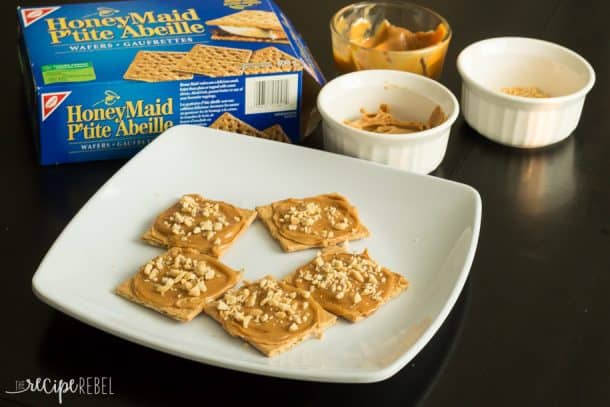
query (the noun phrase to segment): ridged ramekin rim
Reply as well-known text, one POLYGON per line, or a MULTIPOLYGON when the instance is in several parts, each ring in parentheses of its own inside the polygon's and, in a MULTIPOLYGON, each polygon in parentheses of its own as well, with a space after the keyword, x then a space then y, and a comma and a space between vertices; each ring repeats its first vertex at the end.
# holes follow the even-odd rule
POLYGON ((568 48, 555 43, 539 39, 527 37, 509 36, 484 39, 473 43, 464 48, 459 54, 457 60, 457 68, 462 80, 483 93, 492 97, 498 100, 508 101, 522 105, 540 105, 564 103, 573 101, 585 97, 595 84, 596 76, 594 69, 586 59, 574 51, 568 48), (466 53, 474 47, 489 42, 499 41, 500 40, 523 40, 535 42, 556 48, 575 57, 586 69, 589 75, 587 83, 577 91, 567 95, 545 98, 534 98, 510 95, 497 90, 491 89, 484 86, 479 83, 470 75, 466 71, 463 66, 466 53))
POLYGON ((405 141, 416 141, 440 135, 445 130, 449 130, 459 115, 460 110, 460 106, 458 101, 454 94, 444 85, 432 79, 416 74, 404 71, 377 69, 375 70, 369 70, 355 71, 347 74, 341 75, 328 82, 320 91, 317 98, 317 108, 323 120, 336 125, 340 128, 351 133, 366 137, 373 140, 382 140, 390 142, 405 141), (441 88, 453 105, 453 111, 449 117, 440 125, 427 130, 413 133, 397 134, 387 134, 371 132, 364 130, 354 128, 343 123, 344 117, 340 120, 332 117, 321 106, 320 101, 324 94, 326 88, 335 81, 350 76, 359 76, 381 74, 384 73, 391 72, 398 75, 405 75, 416 81, 419 80, 430 83, 441 88))

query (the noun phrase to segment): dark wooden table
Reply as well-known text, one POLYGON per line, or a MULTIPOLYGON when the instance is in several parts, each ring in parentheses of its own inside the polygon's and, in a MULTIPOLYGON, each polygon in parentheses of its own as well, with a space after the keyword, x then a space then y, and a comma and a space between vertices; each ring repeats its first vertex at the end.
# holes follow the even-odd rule
MULTIPOLYGON (((49 246, 87 199, 125 162, 121 161, 101 162, 40 168, 35 161, 17 59, 15 1, 1 1, 2 64, 1 155, 0 243, 2 254, 0 298, 3 320, 0 336, 0 405, 56 405, 56 399, 34 392, 11 397, 3 392, 15 388, 15 380, 38 377, 111 376, 114 395, 91 397, 66 396, 65 405, 89 406, 178 405, 191 400, 225 406, 245 397, 257 397, 268 405, 535 406, 610 406, 610 79, 610 38, 607 27, 610 8, 606 1, 526 0, 501 1, 479 0, 436 0, 423 2, 446 17, 455 31, 442 80, 457 96, 461 87, 455 64, 457 53, 469 43, 488 37, 512 35, 537 37, 567 46, 584 56, 597 71, 597 82, 587 100, 581 122, 571 138, 547 149, 525 151, 499 146, 483 138, 459 119, 454 126, 445 160, 435 175, 472 185, 483 197, 483 218, 479 245, 468 282, 454 310, 434 338, 408 366, 385 382, 362 385, 319 384, 261 377, 210 367, 163 354, 108 335, 64 315, 35 299, 31 289, 31 277, 49 246)), ((328 77, 334 76, 330 50, 328 20, 346 1, 282 1, 278 2, 304 36, 328 77)), ((21 1, 22 5, 51 5, 55 1, 21 1)))

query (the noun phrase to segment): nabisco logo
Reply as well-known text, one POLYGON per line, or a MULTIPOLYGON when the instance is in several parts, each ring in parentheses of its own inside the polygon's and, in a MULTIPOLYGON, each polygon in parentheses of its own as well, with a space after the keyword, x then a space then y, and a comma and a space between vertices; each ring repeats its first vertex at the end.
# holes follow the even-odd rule
POLYGON ((66 91, 62 92, 45 93, 41 94, 41 108, 42 118, 43 122, 47 118, 64 102, 66 98, 70 95, 71 91, 66 91))
POLYGON ((49 14, 59 9, 61 7, 41 7, 37 8, 30 8, 22 9, 21 13, 24 23, 24 27, 28 27, 28 26, 44 17, 49 14))

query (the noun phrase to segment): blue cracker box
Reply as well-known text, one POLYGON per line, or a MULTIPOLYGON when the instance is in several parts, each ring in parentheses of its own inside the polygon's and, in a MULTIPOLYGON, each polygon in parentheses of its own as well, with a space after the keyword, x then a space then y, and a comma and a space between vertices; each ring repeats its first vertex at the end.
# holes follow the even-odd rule
POLYGON ((270 0, 137 0, 129 1, 77 4, 18 9, 21 66, 26 82, 28 99, 41 165, 119 158, 133 155, 163 131, 176 124, 197 124, 255 136, 298 143, 315 121, 315 94, 325 80, 301 37, 278 7, 270 0))

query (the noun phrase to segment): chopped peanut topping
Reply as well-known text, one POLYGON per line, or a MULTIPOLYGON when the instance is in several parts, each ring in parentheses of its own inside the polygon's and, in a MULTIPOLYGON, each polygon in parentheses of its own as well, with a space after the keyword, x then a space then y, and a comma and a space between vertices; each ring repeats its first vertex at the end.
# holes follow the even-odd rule
POLYGON ((287 228, 292 231, 296 231, 297 230, 306 233, 311 233, 312 227, 317 221, 321 219, 321 208, 316 202, 310 202, 308 203, 302 202, 295 206, 291 206, 288 211, 281 217, 282 223, 285 223, 287 228))
POLYGON ((372 260, 362 255, 345 253, 340 255, 323 256, 319 251, 316 258, 307 266, 300 269, 296 276, 296 283, 306 283, 311 293, 317 289, 327 290, 332 297, 340 301, 346 299, 354 304, 360 303, 365 296, 375 301, 381 302, 383 293, 380 287, 386 280, 381 267, 372 260))
POLYGON ((549 98, 550 96, 549 94, 543 91, 537 87, 531 86, 525 87, 507 87, 501 88, 501 91, 509 95, 526 97, 535 98, 549 98))
POLYGON ((305 198, 291 198, 274 202, 269 205, 257 207, 257 211, 274 238, 278 241, 283 249, 288 252, 317 247, 329 247, 338 245, 346 241, 359 239, 369 235, 369 231, 360 221, 357 208, 350 203, 347 198, 337 193, 329 193, 305 198))
POLYGON ((296 205, 288 207, 288 211, 280 216, 279 221, 286 229, 292 232, 299 232, 316 235, 326 238, 332 238, 336 235, 333 230, 345 231, 352 226, 350 220, 335 206, 329 206, 322 208, 317 202, 312 202, 302 201, 296 205), (314 226, 325 216, 332 229, 314 230, 314 226))
POLYGON ((190 258, 182 254, 174 255, 169 254, 155 258, 144 265, 141 271, 145 276, 145 281, 149 281, 153 283, 155 290, 162 295, 169 291, 177 291, 179 296, 186 295, 192 297, 197 297, 207 291, 206 280, 208 281, 220 276, 215 270, 204 261, 190 258))
MULTIPOLYGON (((334 206, 330 206, 325 209, 326 215, 330 223, 335 229, 342 230, 346 230, 351 224, 348 218, 341 214, 341 211, 337 209, 338 208, 334 206)), ((329 237, 333 237, 334 233, 332 231, 328 231, 329 237)))
POLYGON ((219 203, 211 201, 199 201, 190 195, 185 195, 178 202, 179 210, 173 212, 163 224, 168 227, 173 235, 180 236, 181 240, 185 241, 193 235, 200 235, 211 242, 214 239, 220 243, 213 243, 218 246, 221 242, 215 234, 225 229, 228 225, 238 223, 242 220, 240 216, 233 216, 230 221, 221 209, 219 203))

